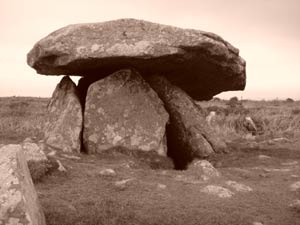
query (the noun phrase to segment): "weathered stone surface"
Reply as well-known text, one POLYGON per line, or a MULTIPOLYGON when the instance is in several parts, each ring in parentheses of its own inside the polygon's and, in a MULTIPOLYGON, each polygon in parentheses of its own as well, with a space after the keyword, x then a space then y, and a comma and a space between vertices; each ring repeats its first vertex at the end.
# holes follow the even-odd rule
POLYGON ((193 158, 201 158, 209 156, 212 152, 222 152, 226 151, 226 145, 212 130, 207 123, 204 116, 202 116, 200 107, 194 103, 193 99, 187 95, 184 91, 172 84, 163 76, 156 75, 150 77, 147 79, 151 86, 158 94, 164 103, 166 109, 170 116, 170 123, 167 127, 168 153, 172 157, 179 168, 185 167, 187 162, 192 161, 193 158))
POLYGON ((26 159, 28 161, 38 161, 36 162, 43 161, 47 161, 48 159, 44 151, 43 150, 45 147, 43 143, 37 143, 39 144, 29 141, 24 141, 21 145, 23 151, 26 159))
POLYGON ((191 170, 196 171, 205 182, 211 178, 213 178, 220 177, 221 175, 217 169, 215 168, 214 167, 209 161, 205 160, 195 160, 190 164, 188 169, 191 170))
POLYGON ((87 95, 84 116, 84 123, 83 142, 86 151, 90 153, 100 152, 115 147, 121 147, 127 149, 147 151, 156 150, 161 156, 166 154, 165 128, 169 117, 165 110, 162 102, 151 88, 135 70, 122 70, 94 83, 89 87, 87 95))
POLYGON ((22 151, 22 147, 19 145, 7 145, 0 148, 0 225, 46 225, 44 215, 38 201, 38 198, 30 176, 25 157, 22 151))
POLYGON ((32 180, 36 182, 42 179, 41 178, 45 176, 47 172, 55 167, 48 159, 44 151, 46 146, 42 143, 37 143, 33 142, 33 140, 29 138, 27 138, 21 144, 17 145, 15 145, 15 148, 21 148, 28 166, 32 180))
POLYGON ((226 180, 226 184, 235 190, 235 191, 240 192, 252 192, 253 190, 252 188, 244 184, 239 183, 235 181, 229 181, 231 180, 227 181, 226 180))
POLYGON ((233 192, 226 188, 219 186, 213 185, 209 185, 201 189, 202 192, 212 195, 215 195, 221 198, 229 198, 233 196, 234 194, 233 192))
POLYGON ((76 86, 71 79, 66 75, 60 82, 57 86, 48 105, 48 116, 46 124, 44 129, 45 135, 44 139, 46 144, 53 148, 59 149, 65 152, 80 152, 81 146, 81 138, 83 122, 83 114, 81 104, 77 94, 76 86))
POLYGON ((44 151, 45 149, 45 144, 43 143, 36 143, 31 139, 26 139, 20 145, 23 151, 30 173, 33 182, 37 182, 41 180, 47 173, 50 170, 54 167, 54 165, 50 163, 44 151))
POLYGON ((184 90, 195 99, 209 99, 214 95, 223 91, 244 89, 246 80, 245 69, 245 62, 239 55, 239 51, 216 34, 190 29, 185 29, 132 19, 121 19, 107 22, 69 25, 50 34, 38 42, 28 54, 27 59, 28 64, 41 74, 52 75, 57 75, 61 74, 70 75, 95 76, 102 77, 112 73, 116 70, 134 66, 144 76, 155 73, 164 74, 172 82, 184 90))

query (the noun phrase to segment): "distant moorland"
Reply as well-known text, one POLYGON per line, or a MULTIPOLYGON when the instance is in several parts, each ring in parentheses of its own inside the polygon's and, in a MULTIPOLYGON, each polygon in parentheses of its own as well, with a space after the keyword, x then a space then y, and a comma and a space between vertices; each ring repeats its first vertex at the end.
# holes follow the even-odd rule
MULTIPOLYGON (((203 116, 207 116, 212 111, 216 112, 216 115, 212 121, 212 126, 219 135, 228 141, 238 138, 243 138, 252 134, 244 126, 246 116, 250 116, 257 127, 256 135, 262 139, 284 137, 293 139, 300 136, 300 101, 295 101, 291 99, 283 100, 262 101, 244 100, 241 101, 236 98, 229 100, 223 100, 216 98, 210 101, 206 101, 196 102, 203 108, 203 116)), ((41 138, 43 134, 43 126, 46 116, 46 110, 49 98, 23 97, 0 97, 0 144, 21 142, 25 137, 34 137, 41 138)))

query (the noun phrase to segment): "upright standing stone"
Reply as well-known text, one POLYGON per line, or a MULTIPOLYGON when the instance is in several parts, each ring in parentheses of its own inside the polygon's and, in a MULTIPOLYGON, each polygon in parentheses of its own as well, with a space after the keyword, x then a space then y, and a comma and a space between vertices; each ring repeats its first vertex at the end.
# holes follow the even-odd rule
POLYGON ((54 148, 60 149, 65 152, 80 152, 81 146, 81 141, 83 118, 82 106, 81 105, 76 88, 76 86, 71 79, 66 75, 60 82, 57 86, 53 94, 48 107, 48 116, 47 121, 45 125, 45 144, 46 144, 54 148))
POLYGON ((45 218, 39 203, 38 199, 27 165, 25 157, 22 151, 22 147, 19 145, 7 145, 0 148, 0 225, 46 225, 45 218))
POLYGON ((152 76, 147 80, 151 86, 158 94, 164 103, 167 110, 170 116, 170 123, 167 129, 168 147, 169 145, 168 153, 175 160, 175 165, 179 168, 185 168, 187 163, 196 157, 201 158, 209 156, 212 152, 220 152, 226 150, 226 144, 221 140, 218 137, 208 125, 205 119, 201 114, 200 107, 195 104, 192 98, 179 88, 173 85, 163 76, 152 76))
POLYGON ((162 102, 151 88, 135 70, 120 70, 109 76, 90 85, 87 93, 84 116, 84 126, 83 141, 85 149, 88 153, 100 152, 111 148, 118 147, 135 150, 149 151, 153 150, 158 152, 161 156, 166 154, 165 126, 168 120, 168 114, 165 110, 162 102))

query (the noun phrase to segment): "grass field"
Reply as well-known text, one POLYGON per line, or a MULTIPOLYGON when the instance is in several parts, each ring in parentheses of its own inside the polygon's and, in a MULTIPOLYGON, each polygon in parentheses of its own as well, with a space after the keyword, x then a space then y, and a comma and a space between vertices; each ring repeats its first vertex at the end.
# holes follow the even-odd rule
MULTIPOLYGON (((279 137, 296 138, 300 136, 300 101, 292 101, 294 102, 276 100, 272 101, 253 101, 245 100, 229 105, 229 101, 219 100, 219 101, 197 102, 204 110, 204 115, 207 116, 210 111, 216 111, 216 116, 212 124, 217 134, 226 140, 230 141, 236 138, 243 138, 250 134, 243 125, 245 116, 249 116, 253 119, 259 130, 259 138, 274 138, 279 137)), ((49 98, 17 97, 2 97, 0 100, 0 143, 13 142, 19 142, 25 138, 34 136, 38 137, 42 137, 43 131, 43 126, 46 115, 46 108, 49 98)))
POLYGON ((244 126, 245 117, 250 116, 258 128, 258 138, 263 139, 275 138, 282 137, 291 138, 291 139, 300 137, 300 101, 281 101, 277 100, 271 101, 256 101, 244 100, 232 104, 228 101, 221 100, 219 101, 198 102, 200 106, 205 109, 206 116, 211 111, 215 111, 216 115, 213 127, 219 135, 226 139, 241 138, 246 137, 249 133, 244 126))
POLYGON ((44 121, 46 114, 46 107, 48 103, 49 99, 47 98, 21 97, 2 97, 0 100, 0 144, 13 143, 17 143, 21 141, 27 137, 42 137, 43 131, 42 133, 44 121))
MULTIPOLYGON (((203 182, 196 170, 177 171, 172 169, 170 162, 159 157, 154 160, 148 155, 139 154, 135 155, 120 151, 112 152, 100 155, 84 155, 76 154, 76 158, 71 158, 61 154, 54 156, 53 160, 60 160, 67 172, 54 171, 35 183, 48 225, 123 225, 127 224, 136 225, 141 224, 150 225, 252 225, 256 222, 260 222, 264 225, 295 225, 300 224, 300 209, 294 209, 289 206, 293 201, 300 198, 300 191, 291 191, 289 186, 300 180, 300 144, 299 140, 300 128, 300 102, 278 101, 245 101, 232 103, 222 100, 221 101, 199 102, 203 109, 203 114, 208 115, 210 111, 216 111, 216 116, 212 124, 213 129, 228 142, 229 154, 212 156, 210 160, 222 175, 203 182), (221 198, 201 192, 206 185, 215 185, 230 189, 235 194, 230 198, 221 198), (245 116, 250 116, 260 130, 254 139, 243 125, 245 116), (226 185, 227 181, 235 181, 251 187, 254 191, 247 193, 239 192, 226 185), (284 137, 285 143, 270 143, 265 141, 284 137), (104 175, 99 172, 105 169, 113 169, 115 174, 104 175)), ((49 99, 38 98, 11 97, 13 98, 0 98, 0 144, 15 143, 21 142, 24 138, 34 136, 38 139, 42 137, 43 124, 46 117, 46 107, 49 99)))
POLYGON ((169 168, 160 168, 152 169, 146 161, 143 162, 138 158, 118 153, 102 155, 97 155, 92 157, 84 155, 75 161, 61 156, 57 156, 66 167, 67 172, 54 172, 42 181, 36 184, 40 199, 44 209, 48 225, 136 225, 142 224, 150 225, 251 225, 256 221, 266 225, 296 225, 300 223, 300 214, 289 206, 293 200, 300 197, 300 192, 291 192, 288 186, 299 179, 291 176, 299 173, 299 167, 293 166, 284 166, 280 164, 295 161, 300 162, 300 151, 281 149, 258 150, 246 148, 232 149, 232 153, 212 161, 223 164, 218 167, 222 177, 203 182, 196 171, 176 171, 169 168), (200 192, 207 185, 216 185, 230 189, 235 194, 230 198, 222 198, 200 192), (239 192, 229 188, 226 184, 227 180, 236 181, 250 187, 254 190, 248 193, 239 192), (104 169, 113 169, 116 174, 108 175, 103 175, 99 172, 104 169), (258 156, 262 154, 269 156, 269 160, 259 160, 258 156), (282 171, 267 172, 267 169, 284 169, 282 171))

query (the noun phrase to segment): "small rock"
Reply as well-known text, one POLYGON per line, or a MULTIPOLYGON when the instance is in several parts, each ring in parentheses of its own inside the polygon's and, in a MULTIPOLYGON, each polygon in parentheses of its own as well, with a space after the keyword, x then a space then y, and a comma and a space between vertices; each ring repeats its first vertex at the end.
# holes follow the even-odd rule
POLYGON ((250 134, 246 134, 245 137, 246 140, 251 141, 255 141, 256 137, 254 135, 250 134))
POLYGON ((286 138, 282 137, 280 138, 275 138, 271 140, 275 142, 280 142, 285 143, 290 142, 290 140, 286 138))
POLYGON ((189 169, 195 169, 199 170, 199 173, 203 173, 203 179, 204 177, 206 181, 206 178, 215 177, 219 177, 220 175, 219 171, 216 169, 214 167, 209 161, 205 160, 197 160, 193 162, 192 163, 189 167, 189 169))
POLYGON ((284 169, 272 168, 264 168, 264 170, 263 168, 264 172, 289 172, 292 170, 288 169, 284 169))
POLYGON ((157 187, 160 189, 166 189, 167 186, 163 184, 159 184, 161 183, 157 184, 157 187))
POLYGON ((297 182, 296 182, 290 185, 291 192, 292 191, 298 191, 296 190, 300 189, 300 181, 299 181, 297 182))
POLYGON ((53 150, 46 155, 48 156, 55 156, 56 155, 56 151, 54 150, 53 150))
POLYGON ((33 142, 33 141, 30 137, 26 137, 28 138, 25 138, 23 142, 33 142))
POLYGON ((126 184, 131 181, 135 179, 131 178, 129 179, 127 179, 115 182, 115 186, 120 189, 123 190, 126 188, 126 184))
POLYGON ((104 169, 99 172, 101 175, 106 176, 115 176, 116 174, 116 172, 112 169, 108 168, 110 169, 104 169))
POLYGON ((56 160, 56 161, 58 164, 58 170, 62 172, 66 172, 67 170, 66 169, 59 160, 56 160))
POLYGON ((257 133, 257 128, 254 122, 250 116, 246 116, 245 119, 244 123, 244 127, 250 132, 255 133, 253 134, 257 133))
POLYGON ((77 156, 64 154, 60 154, 64 157, 70 159, 80 160, 81 158, 77 156))
POLYGON ((298 199, 296 200, 294 200, 290 205, 289 203, 289 207, 295 210, 300 212, 300 200, 298 199))
POLYGON ((130 160, 130 161, 123 163, 120 165, 122 167, 129 168, 133 168, 137 165, 134 164, 136 163, 134 162, 130 160))
POLYGON ((263 155, 259 155, 258 158, 261 159, 271 159, 271 157, 269 156, 263 155))
POLYGON ((254 190, 250 187, 246 185, 238 183, 239 182, 233 181, 227 181, 226 184, 231 187, 237 191, 242 192, 250 192, 254 190))
POLYGON ((253 222, 253 225, 265 225, 263 223, 259 222, 253 222))
POLYGON ((168 174, 167 170, 162 170, 161 173, 161 175, 167 175, 168 174))
POLYGON ((296 175, 294 174, 290 176, 293 178, 299 178, 299 175, 296 175))
POLYGON ((298 162, 296 161, 293 161, 289 162, 284 162, 280 164, 283 166, 293 166, 298 165, 298 162))
POLYGON ((209 186, 204 187, 201 191, 205 193, 210 194, 216 195, 221 198, 229 198, 233 196, 234 194, 233 192, 226 188, 219 186, 211 185, 207 185, 209 186))

